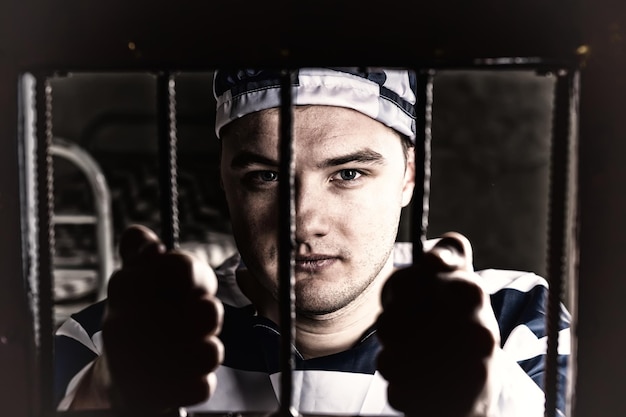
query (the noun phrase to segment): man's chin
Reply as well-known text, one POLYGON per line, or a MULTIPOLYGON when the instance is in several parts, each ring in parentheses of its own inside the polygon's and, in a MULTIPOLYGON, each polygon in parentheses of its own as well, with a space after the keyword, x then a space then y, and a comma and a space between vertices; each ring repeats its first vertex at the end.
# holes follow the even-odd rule
POLYGON ((337 303, 331 304, 328 303, 329 297, 319 302, 310 302, 314 298, 312 298, 306 294, 296 293, 296 312, 298 315, 310 318, 319 319, 327 318, 329 315, 333 315, 339 311, 344 306, 337 303), (309 302, 301 302, 303 300, 309 300, 309 302))

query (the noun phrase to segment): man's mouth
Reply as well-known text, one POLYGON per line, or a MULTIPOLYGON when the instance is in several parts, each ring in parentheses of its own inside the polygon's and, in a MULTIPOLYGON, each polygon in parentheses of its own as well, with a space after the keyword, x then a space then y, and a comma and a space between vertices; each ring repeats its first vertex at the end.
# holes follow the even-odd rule
POLYGON ((309 255, 305 256, 296 256, 295 261, 295 272, 303 272, 312 273, 319 272, 327 268, 328 268, 339 260, 339 258, 335 256, 327 255, 309 255))

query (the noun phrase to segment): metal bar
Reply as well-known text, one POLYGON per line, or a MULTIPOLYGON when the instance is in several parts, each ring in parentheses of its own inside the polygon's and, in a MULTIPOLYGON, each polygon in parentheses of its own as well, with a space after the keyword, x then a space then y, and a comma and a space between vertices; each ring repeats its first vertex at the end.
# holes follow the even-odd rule
MULTIPOLYGON (((392 63, 387 61, 383 66, 394 67, 400 67, 427 68, 439 71, 446 70, 487 70, 508 71, 564 68, 572 64, 572 57, 567 58, 515 56, 504 56, 497 58, 455 58, 451 57, 443 59, 423 58, 418 58, 407 56, 392 63)), ((52 66, 57 73, 75 72, 96 72, 121 73, 151 71, 184 72, 207 72, 215 69, 215 61, 204 61, 200 57, 194 63, 157 62, 153 66, 152 61, 141 62, 137 61, 112 65, 77 65, 61 64, 52 66)), ((314 61, 312 57, 291 58, 290 65, 301 67, 342 66, 335 60, 321 60, 314 61)), ((258 67, 274 68, 276 64, 274 60, 259 62, 258 67)), ((240 66, 251 66, 250 61, 240 62, 240 66)), ((33 70, 39 68, 35 66, 33 70)))
MULTIPOLYGON (((164 72, 157 75, 157 117, 158 143, 160 204, 161 238, 167 249, 175 249, 179 247, 178 189, 177 180, 177 141, 175 87, 175 78, 168 72, 164 72)), ((187 411, 183 407, 166 412, 163 417, 183 417, 187 415, 187 411)))
POLYGON ((280 358, 281 379, 280 390, 280 406, 277 414, 282 417, 290 417, 298 414, 293 405, 293 379, 295 344, 295 294, 294 290, 295 278, 294 272, 295 266, 294 260, 295 238, 295 205, 294 178, 295 168, 293 140, 293 124, 292 89, 294 72, 285 69, 281 75, 280 139, 279 148, 280 153, 279 176, 279 269, 279 290, 281 345, 280 358))
POLYGON ((160 200, 161 218, 161 238, 168 249, 177 248, 179 243, 178 195, 177 178, 177 140, 176 117, 175 86, 175 79, 170 73, 158 73, 157 78, 157 109, 159 164, 159 179, 161 196, 160 200))
POLYGON ((424 243, 427 237, 431 170, 431 150, 433 83, 434 70, 418 69, 416 74, 417 78, 416 127, 415 160, 415 186, 413 194, 413 200, 411 230, 411 234, 413 257, 413 264, 417 263, 423 252, 424 243))
POLYGON ((75 214, 61 215, 55 214, 52 219, 52 223, 57 224, 62 224, 85 225, 95 225, 97 222, 97 217, 94 215, 83 215, 75 214))
POLYGON ((54 229, 51 221, 54 201, 53 196, 53 172, 52 155, 50 151, 52 144, 52 91, 47 75, 39 74, 36 78, 35 89, 36 105, 36 133, 37 137, 36 152, 36 181, 38 218, 37 229, 38 243, 37 254, 38 316, 38 351, 40 386, 40 395, 42 411, 53 410, 53 404, 53 309, 53 282, 52 263, 54 247, 54 229))
POLYGON ((558 392, 561 382, 558 377, 558 341, 561 305, 563 294, 566 253, 567 201, 568 203, 570 140, 570 107, 573 82, 572 71, 560 70, 557 74, 553 112, 550 178, 549 220, 548 227, 548 278, 550 285, 547 309, 547 349, 544 384, 544 390, 546 398, 545 409, 545 417, 556 417, 558 392))

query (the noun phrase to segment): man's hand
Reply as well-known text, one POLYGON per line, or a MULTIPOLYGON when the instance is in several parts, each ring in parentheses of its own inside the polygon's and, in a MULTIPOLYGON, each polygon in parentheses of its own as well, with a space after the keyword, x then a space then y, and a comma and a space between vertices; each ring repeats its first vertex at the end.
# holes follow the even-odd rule
POLYGON ((494 385, 495 372, 493 356, 500 339, 498 327, 488 297, 479 285, 480 277, 473 273, 471 245, 465 237, 456 233, 447 233, 413 267, 401 270, 392 275, 384 287, 382 295, 383 311, 378 320, 378 335, 384 347, 378 357, 378 366, 381 373, 388 381, 388 400, 391 405, 409 416, 463 417, 488 415, 494 407, 498 393, 494 385))
POLYGON ((143 227, 134 226, 126 230, 120 242, 120 249, 123 265, 111 278, 109 283, 107 311, 103 325, 103 340, 106 360, 112 381, 110 397, 113 406, 129 411, 160 412, 202 402, 208 398, 216 385, 214 370, 223 360, 223 347, 216 335, 221 329, 223 310, 221 302, 214 297, 217 287, 215 275, 209 266, 180 251, 167 251, 154 233, 143 227))

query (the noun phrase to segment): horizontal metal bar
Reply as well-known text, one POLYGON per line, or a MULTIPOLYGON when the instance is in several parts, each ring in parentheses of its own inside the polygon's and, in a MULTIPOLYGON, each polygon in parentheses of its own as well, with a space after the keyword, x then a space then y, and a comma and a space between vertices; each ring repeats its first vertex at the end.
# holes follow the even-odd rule
POLYGON ((97 223, 97 217, 92 215, 83 215, 75 214, 77 215, 69 214, 57 214, 52 217, 52 223, 56 225, 61 224, 93 224, 97 223))

